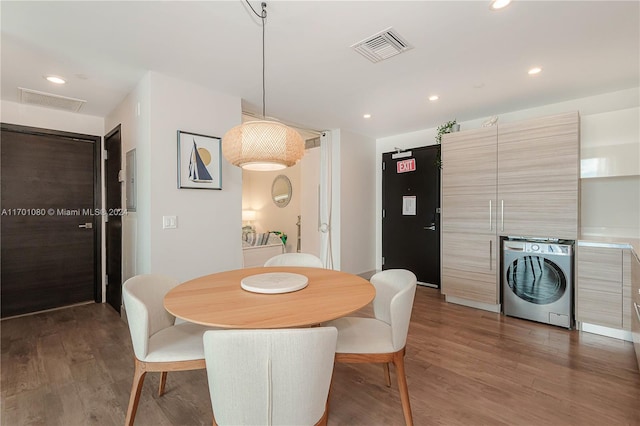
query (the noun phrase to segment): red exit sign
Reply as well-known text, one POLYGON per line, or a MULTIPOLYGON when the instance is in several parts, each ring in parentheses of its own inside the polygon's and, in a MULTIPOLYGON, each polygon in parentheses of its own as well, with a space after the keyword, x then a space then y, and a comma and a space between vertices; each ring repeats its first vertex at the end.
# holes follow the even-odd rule
POLYGON ((397 162, 397 173, 402 173, 414 171, 416 170, 416 163, 415 158, 410 158, 412 159, 409 159, 397 162))

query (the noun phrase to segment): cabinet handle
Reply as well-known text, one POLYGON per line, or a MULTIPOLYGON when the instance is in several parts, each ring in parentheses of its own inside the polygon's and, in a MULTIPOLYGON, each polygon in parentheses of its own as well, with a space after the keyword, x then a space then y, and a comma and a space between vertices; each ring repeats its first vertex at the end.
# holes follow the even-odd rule
POLYGON ((489 230, 492 230, 492 200, 489 200, 489 230))
POLYGON ((639 321, 640 321, 640 305, 639 305, 635 302, 633 302, 636 313, 639 321))
POLYGON ((489 269, 491 272, 492 268, 492 240, 490 240, 489 243, 489 269))
POLYGON ((501 200, 501 231, 504 231, 504 200, 501 200))

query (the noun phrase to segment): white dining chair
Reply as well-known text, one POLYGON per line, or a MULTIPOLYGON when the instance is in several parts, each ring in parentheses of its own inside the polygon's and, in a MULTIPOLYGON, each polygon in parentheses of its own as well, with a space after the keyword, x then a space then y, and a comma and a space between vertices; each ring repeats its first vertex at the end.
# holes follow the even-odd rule
POLYGON ((204 334, 204 347, 209 388, 214 417, 212 425, 298 425, 327 425, 327 402, 333 371, 337 332, 332 326, 301 329, 254 330, 223 330, 209 331, 204 334))
POLYGON ((265 267, 276 266, 297 266, 308 267, 323 268, 322 261, 317 256, 307 253, 284 253, 275 256, 267 260, 264 265, 265 267))
POLYGON ((123 299, 133 346, 135 370, 125 424, 133 425, 146 372, 161 372, 158 394, 163 395, 168 371, 180 371, 201 369, 205 368, 204 353, 202 339, 204 332, 210 328, 186 322, 175 323, 176 318, 164 310, 163 301, 165 294, 179 283, 174 278, 153 274, 131 277, 123 284, 123 299))
POLYGON ((400 269, 392 269, 377 273, 370 280, 377 292, 373 302, 374 318, 352 317, 344 317, 329 322, 324 325, 336 327, 338 331, 338 338, 336 350, 336 362, 349 363, 383 363, 385 372, 386 384, 390 387, 389 363, 393 363, 395 367, 399 390, 405 421, 407 426, 413 425, 408 389, 404 365, 405 348, 417 281, 416 277, 411 271, 400 269))

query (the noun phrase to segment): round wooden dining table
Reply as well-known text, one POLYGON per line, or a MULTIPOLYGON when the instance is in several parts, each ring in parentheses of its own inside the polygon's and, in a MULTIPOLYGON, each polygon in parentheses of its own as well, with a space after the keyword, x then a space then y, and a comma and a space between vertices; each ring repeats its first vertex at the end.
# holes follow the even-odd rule
POLYGON ((221 272, 201 277, 182 283, 168 292, 164 299, 164 305, 167 311, 176 317, 201 325, 234 329, 262 329, 304 327, 311 326, 345 316, 363 307, 372 301, 375 295, 375 289, 370 282, 356 275, 328 269, 301 267, 257 267, 221 272), (245 290, 240 286, 243 278, 260 274, 282 272, 304 275, 308 280, 307 286, 301 290, 276 294, 262 294, 245 290))

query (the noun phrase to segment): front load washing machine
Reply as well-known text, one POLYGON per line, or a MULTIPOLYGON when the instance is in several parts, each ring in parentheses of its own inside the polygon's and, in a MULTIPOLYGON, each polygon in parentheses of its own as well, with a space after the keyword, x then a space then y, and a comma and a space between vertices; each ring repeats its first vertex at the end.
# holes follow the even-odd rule
POLYGON ((506 315, 569 328, 573 326, 573 248, 574 242, 565 240, 505 239, 503 243, 503 273, 502 286, 504 314, 506 315))

